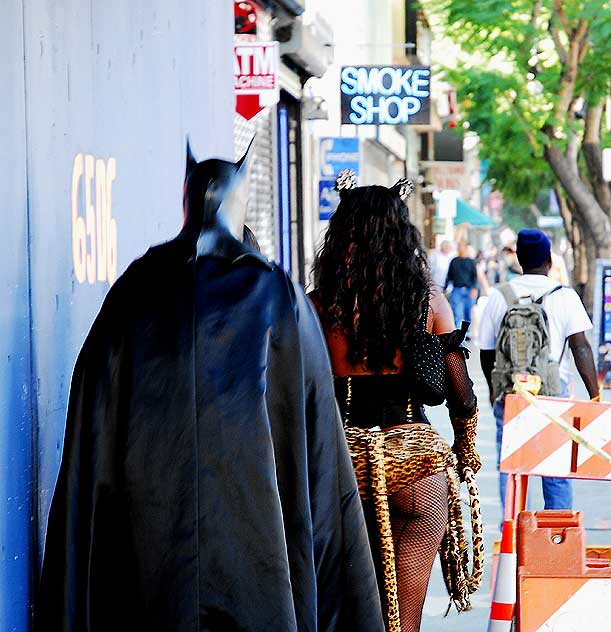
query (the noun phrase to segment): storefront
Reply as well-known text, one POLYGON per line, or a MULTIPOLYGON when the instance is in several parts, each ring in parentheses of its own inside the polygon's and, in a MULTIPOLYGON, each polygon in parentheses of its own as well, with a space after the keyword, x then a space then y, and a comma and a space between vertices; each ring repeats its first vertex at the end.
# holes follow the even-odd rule
POLYGON ((304 8, 298 2, 271 2, 264 5, 252 2, 237 2, 235 6, 248 4, 255 12, 256 29, 249 28, 247 33, 235 33, 236 42, 279 42, 280 53, 277 77, 278 95, 274 102, 248 120, 237 112, 234 125, 235 155, 241 155, 254 135, 249 204, 246 221, 256 235, 262 251, 267 257, 278 262, 299 282, 306 283, 306 256, 304 250, 304 235, 307 231, 304 218, 304 205, 309 193, 303 186, 304 179, 310 176, 311 165, 304 157, 309 139, 303 139, 303 84, 313 73, 323 74, 329 62, 331 34, 318 22, 304 24, 300 16, 304 8))

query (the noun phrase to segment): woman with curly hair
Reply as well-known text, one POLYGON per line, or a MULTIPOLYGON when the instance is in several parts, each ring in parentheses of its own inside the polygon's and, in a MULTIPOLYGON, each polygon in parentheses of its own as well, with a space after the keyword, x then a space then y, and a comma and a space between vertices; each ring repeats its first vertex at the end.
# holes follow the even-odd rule
POLYGON ((451 306, 431 281, 419 232, 411 222, 403 198, 409 181, 401 181, 394 187, 372 186, 353 188, 351 178, 341 173, 337 183, 341 201, 331 221, 314 266, 314 290, 310 295, 320 317, 330 353, 338 402, 370 525, 371 544, 376 553, 381 589, 385 595, 388 630, 419 631, 424 600, 435 554, 441 545, 442 565, 450 595, 459 610, 469 608, 469 593, 474 590, 479 578, 467 575, 457 476, 467 465, 477 471, 480 463, 474 448, 476 401, 461 344, 466 330, 455 332, 451 306), (418 329, 438 335, 443 344, 443 389, 456 437, 452 450, 431 427, 424 410, 413 365, 416 354, 427 354, 427 349, 416 349, 415 340, 418 329))

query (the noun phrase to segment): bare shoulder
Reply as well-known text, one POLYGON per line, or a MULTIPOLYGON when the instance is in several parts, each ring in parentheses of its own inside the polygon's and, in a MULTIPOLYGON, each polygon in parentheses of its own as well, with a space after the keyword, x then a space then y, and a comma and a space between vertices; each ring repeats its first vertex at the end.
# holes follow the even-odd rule
POLYGON ((453 314, 449 303, 441 289, 437 287, 433 287, 430 292, 429 299, 429 330, 435 333, 448 333, 455 329, 453 314))

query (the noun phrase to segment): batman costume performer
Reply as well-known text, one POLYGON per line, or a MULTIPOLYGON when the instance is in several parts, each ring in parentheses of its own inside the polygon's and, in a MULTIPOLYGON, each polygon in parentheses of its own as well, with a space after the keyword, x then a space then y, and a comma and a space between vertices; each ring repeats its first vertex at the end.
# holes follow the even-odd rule
POLYGON ((184 199, 185 225, 176 239, 153 248, 130 266, 111 288, 78 357, 72 380, 62 462, 50 512, 40 590, 35 610, 35 632, 193 632, 382 631, 384 627, 369 546, 353 470, 336 407, 327 352, 318 321, 303 292, 284 271, 234 237, 243 231, 246 159, 233 163, 215 159, 197 163, 188 149, 184 199))

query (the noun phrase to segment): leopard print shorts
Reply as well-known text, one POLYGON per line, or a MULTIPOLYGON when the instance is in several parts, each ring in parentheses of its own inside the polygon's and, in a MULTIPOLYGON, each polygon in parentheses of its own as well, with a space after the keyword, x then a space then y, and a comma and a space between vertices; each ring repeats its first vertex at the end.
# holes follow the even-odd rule
POLYGON ((440 549, 440 554, 444 578, 451 600, 459 611, 470 609, 469 595, 479 588, 483 569, 483 543, 479 496, 472 471, 466 468, 463 474, 469 492, 473 540, 473 572, 468 572, 468 550, 463 525, 460 492, 460 483, 457 473, 457 460, 450 447, 432 427, 419 425, 397 428, 386 431, 348 427, 344 428, 354 467, 361 497, 366 502, 373 502, 378 530, 384 578, 386 619, 389 632, 400 632, 394 545, 391 531, 388 495, 423 478, 442 472, 447 476, 449 489, 448 500, 449 516, 445 534, 440 549))

